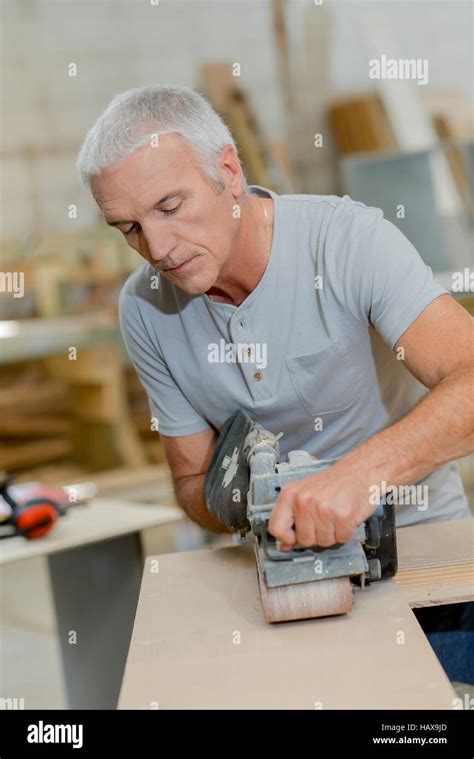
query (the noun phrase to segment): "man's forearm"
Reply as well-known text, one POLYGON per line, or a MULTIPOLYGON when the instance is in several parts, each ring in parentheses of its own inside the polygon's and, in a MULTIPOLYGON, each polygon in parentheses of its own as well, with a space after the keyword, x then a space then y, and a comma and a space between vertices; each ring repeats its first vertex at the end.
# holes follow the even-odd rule
POLYGON ((186 477, 174 482, 174 489, 177 501, 180 507, 185 511, 189 518, 198 524, 202 528, 212 532, 219 533, 228 532, 227 528, 209 512, 206 506, 203 493, 205 474, 201 474, 193 477, 186 477))
POLYGON ((474 398, 472 392, 474 377, 474 367, 454 371, 434 388, 406 417, 375 435, 332 466, 314 474, 287 484, 282 488, 269 522, 269 532, 281 542, 284 551, 297 543, 303 546, 317 545, 323 547, 344 543, 353 538, 356 528, 372 514, 374 508, 371 496, 381 497, 394 487, 409 486, 445 462, 467 455, 474 449, 474 398))
POLYGON ((444 463, 470 454, 474 449, 474 366, 456 370, 443 380, 410 412, 400 421, 376 434, 337 463, 335 467, 347 474, 352 471, 365 479, 369 487, 384 481, 393 486, 413 483, 444 463))

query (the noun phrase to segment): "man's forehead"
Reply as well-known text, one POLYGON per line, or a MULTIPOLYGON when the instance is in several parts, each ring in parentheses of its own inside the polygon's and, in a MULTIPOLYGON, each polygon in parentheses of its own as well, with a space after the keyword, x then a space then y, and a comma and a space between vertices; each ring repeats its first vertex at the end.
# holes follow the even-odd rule
POLYGON ((146 200, 153 194, 153 202, 164 202, 165 197, 176 190, 177 185, 182 183, 183 176, 187 169, 197 165, 192 151, 181 141, 165 144, 164 138, 176 138, 176 135, 164 135, 163 140, 158 147, 153 147, 147 144, 141 147, 135 152, 110 168, 104 169, 100 174, 91 178, 91 190, 97 202, 102 207, 126 198, 131 194, 135 198, 139 197, 146 200))

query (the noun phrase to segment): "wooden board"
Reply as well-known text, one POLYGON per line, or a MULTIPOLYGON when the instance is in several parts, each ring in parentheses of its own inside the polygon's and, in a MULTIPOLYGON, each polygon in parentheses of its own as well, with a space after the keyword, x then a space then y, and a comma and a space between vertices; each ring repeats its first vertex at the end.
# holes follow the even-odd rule
POLYGON ((347 155, 359 152, 392 151, 397 150, 397 143, 381 101, 376 93, 369 93, 358 97, 339 99, 329 105, 328 113, 332 131, 339 153, 347 155))
POLYGON ((448 521, 402 528, 397 531, 399 570, 395 578, 398 585, 412 607, 418 607, 445 604, 474 600, 474 519, 448 521))
POLYGON ((264 622, 259 595, 252 544, 242 546, 149 557, 146 562, 133 634, 119 702, 120 709, 214 708, 347 709, 452 709, 455 694, 402 593, 394 581, 378 583, 365 590, 356 590, 354 607, 350 615, 269 625, 264 622))
POLYGON ((213 107, 223 117, 230 129, 234 138, 250 184, 256 184, 266 187, 272 187, 268 174, 265 140, 250 104, 245 93, 238 84, 240 78, 233 75, 233 64, 229 62, 202 63, 201 72, 204 88, 213 107))
POLYGON ((462 564, 473 560, 474 552, 474 518, 437 522, 400 528, 397 531, 399 570, 406 570, 434 566, 462 564))
POLYGON ((19 470, 36 466, 40 464, 66 458, 72 455, 73 451, 73 446, 71 442, 65 439, 59 438, 25 443, 16 446, 0 444, 0 460, 5 471, 11 473, 19 470))

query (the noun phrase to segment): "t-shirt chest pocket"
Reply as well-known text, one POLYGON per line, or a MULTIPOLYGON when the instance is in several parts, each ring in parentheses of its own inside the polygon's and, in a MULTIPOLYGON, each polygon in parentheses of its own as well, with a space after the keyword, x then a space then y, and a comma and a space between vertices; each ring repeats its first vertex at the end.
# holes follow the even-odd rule
POLYGON ((294 390, 300 401, 311 416, 329 419, 344 411, 354 404, 361 395, 363 384, 362 372, 352 359, 347 350, 342 340, 336 339, 323 349, 315 353, 287 358, 286 363, 294 390))

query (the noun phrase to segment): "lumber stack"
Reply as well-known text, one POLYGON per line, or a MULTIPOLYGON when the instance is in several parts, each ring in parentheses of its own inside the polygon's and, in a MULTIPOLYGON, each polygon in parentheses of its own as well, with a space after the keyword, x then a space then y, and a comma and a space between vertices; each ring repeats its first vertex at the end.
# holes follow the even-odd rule
POLYGON ((12 334, 2 335, 0 350, 0 468, 25 479, 40 478, 52 482, 76 478, 86 474, 118 467, 135 468, 163 460, 159 434, 151 431, 149 417, 145 420, 146 395, 136 379, 120 343, 117 316, 118 295, 124 281, 139 262, 121 236, 100 226, 70 234, 56 233, 3 242, 2 258, 4 271, 21 274, 24 278, 24 296, 20 298, 9 292, 3 293, 0 305, 0 319, 12 320, 12 334), (69 353, 72 347, 77 354, 72 361, 69 353))
POLYGON ((3 293, 0 305, 0 319, 18 319, 38 316, 47 317, 68 314, 83 314, 107 308, 113 311, 116 307, 117 295, 124 280, 137 264, 126 243, 119 234, 115 236, 100 226, 71 233, 53 233, 21 240, 15 239, 2 243, 2 270, 24 276, 24 295, 20 299, 8 292, 3 293))
POLYGON ((26 364, 19 367, 2 368, 0 375, 0 468, 12 473, 30 469, 36 466, 64 460, 73 454, 72 396, 67 383, 51 378, 40 364, 26 364))
POLYGON ((234 63, 226 62, 204 63, 201 68, 202 86, 213 107, 222 117, 230 129, 236 142, 241 160, 249 183, 271 188, 281 193, 291 191, 295 183, 288 152, 284 143, 273 136, 266 135, 257 119, 248 96, 240 85, 240 76, 235 75, 234 63))
MULTIPOLYGON (((68 351, 62 348, 57 334, 54 346, 44 345, 44 358, 23 361, 17 360, 36 345, 31 335, 21 334, 17 354, 11 344, 4 352, 11 355, 12 362, 0 367, 0 469, 27 479, 45 479, 50 482, 77 478, 83 475, 118 467, 136 468, 163 461, 163 454, 159 433, 152 429, 146 394, 139 382, 132 367, 126 363, 114 336, 91 330, 89 337, 81 332, 77 322, 74 337, 67 335, 78 350, 74 360, 69 360, 68 351)), ((32 320, 43 323, 47 332, 50 320, 32 320)))
POLYGON ((155 428, 156 425, 152 422, 147 395, 137 376, 135 370, 131 367, 127 367, 125 374, 125 382, 131 419, 147 459, 151 463, 161 463, 165 461, 165 456, 159 433, 155 428))

